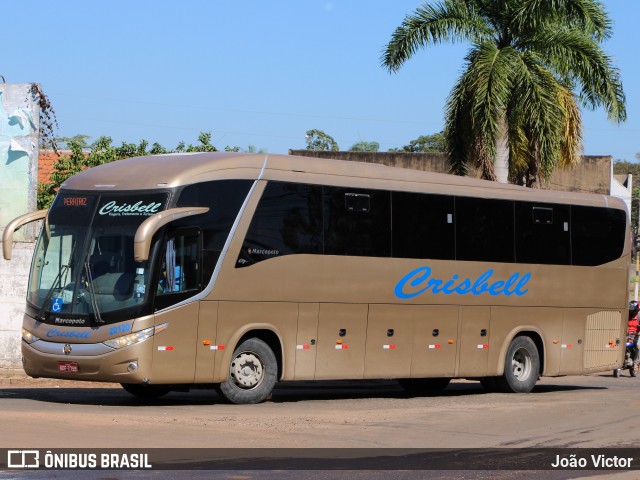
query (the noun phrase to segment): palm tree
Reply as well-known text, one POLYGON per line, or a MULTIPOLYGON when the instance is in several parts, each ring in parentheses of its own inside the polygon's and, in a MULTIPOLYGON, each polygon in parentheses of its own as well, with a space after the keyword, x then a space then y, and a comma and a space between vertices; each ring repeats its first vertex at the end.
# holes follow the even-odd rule
POLYGON ((447 99, 445 129, 451 173, 465 175, 469 166, 479 168, 486 179, 532 185, 548 179, 555 167, 576 164, 582 149, 582 124, 579 104, 591 109, 604 107, 611 121, 620 122, 626 120, 625 99, 618 71, 598 44, 612 35, 610 21, 602 5, 597 0, 443 0, 435 4, 425 4, 409 15, 395 31, 381 58, 382 66, 395 73, 418 49, 445 42, 467 41, 472 45, 465 59, 467 66, 447 99))

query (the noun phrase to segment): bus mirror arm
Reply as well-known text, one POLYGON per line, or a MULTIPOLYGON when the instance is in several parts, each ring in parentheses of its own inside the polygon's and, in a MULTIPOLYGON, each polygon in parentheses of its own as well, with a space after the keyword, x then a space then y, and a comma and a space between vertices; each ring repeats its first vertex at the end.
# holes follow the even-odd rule
POLYGON ((47 209, 43 209, 20 216, 11 221, 4 229, 2 237, 2 242, 3 256, 5 260, 11 260, 12 256, 13 236, 15 231, 27 224, 36 221, 44 219, 47 215, 48 211, 47 209))
POLYGON ((136 262, 140 262, 148 260, 151 242, 153 236, 160 228, 169 223, 189 216, 204 214, 209 211, 209 207, 181 207, 179 208, 174 208, 160 212, 149 217, 139 226, 136 232, 134 240, 134 257, 136 262))

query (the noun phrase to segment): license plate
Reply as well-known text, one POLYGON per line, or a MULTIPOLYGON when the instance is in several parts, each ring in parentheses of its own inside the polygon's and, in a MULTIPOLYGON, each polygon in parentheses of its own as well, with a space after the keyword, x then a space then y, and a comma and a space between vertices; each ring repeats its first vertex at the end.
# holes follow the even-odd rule
POLYGON ((62 372, 66 372, 77 373, 78 371, 78 364, 75 362, 58 362, 58 371, 62 372))

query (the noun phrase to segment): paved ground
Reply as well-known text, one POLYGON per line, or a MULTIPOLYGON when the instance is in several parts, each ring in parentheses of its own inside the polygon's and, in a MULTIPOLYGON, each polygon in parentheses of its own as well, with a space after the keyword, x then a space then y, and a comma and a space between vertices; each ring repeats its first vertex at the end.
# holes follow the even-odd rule
MULTIPOLYGON (((606 452, 615 452, 624 447, 640 448, 640 429, 636 428, 633 413, 640 397, 640 380, 624 376, 616 380, 609 373, 580 377, 544 378, 532 393, 525 395, 486 393, 477 382, 454 381, 443 395, 432 397, 408 395, 392 381, 297 383, 279 384, 271 400, 260 405, 242 406, 223 404, 212 390, 195 390, 187 393, 175 392, 151 404, 143 404, 113 384, 92 384, 53 380, 13 379, 0 381, 0 448, 235 448, 355 448, 378 449, 403 448, 557 448, 564 452, 582 448, 607 448, 606 452)), ((513 472, 455 472, 445 477, 443 472, 434 471, 420 476, 402 476, 400 472, 379 472, 379 476, 361 476, 357 471, 349 478, 542 478, 565 479, 594 475, 590 472, 533 472, 517 474, 513 472)), ((283 472, 277 478, 337 478, 321 472, 283 472)), ((256 471, 236 476, 217 471, 214 478, 272 478, 256 471)), ((607 478, 640 478, 636 472, 611 472, 606 473, 607 478)), ((200 478, 196 472, 186 472, 181 478, 200 478)), ((127 478, 109 475, 83 478, 127 478)))

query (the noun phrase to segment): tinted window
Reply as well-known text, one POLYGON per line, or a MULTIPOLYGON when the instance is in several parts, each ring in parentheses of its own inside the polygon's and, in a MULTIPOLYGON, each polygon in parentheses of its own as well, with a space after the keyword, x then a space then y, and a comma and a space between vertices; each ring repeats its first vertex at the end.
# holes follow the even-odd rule
POLYGON ((358 256, 389 257, 391 253, 391 225, 390 192, 379 190, 367 190, 333 187, 324 187, 324 253, 330 255, 349 255, 358 256))
POLYGON ((453 215, 454 211, 454 197, 449 196, 399 192, 392 192, 392 208, 393 212, 392 227, 392 242, 393 256, 397 258, 449 259, 455 259, 455 251, 453 215))
POLYGON ((322 254, 322 187, 310 185, 275 182, 269 182, 261 198, 253 217, 239 256, 237 266, 247 266, 256 262, 282 255, 297 254, 322 254))
POLYGON ((619 258, 624 248, 627 213, 623 210, 595 207, 571 206, 571 214, 572 264, 591 266, 603 264, 619 258))
POLYGON ((156 194, 138 194, 116 195, 107 195, 101 196, 97 211, 94 220, 94 226, 133 225, 138 225, 143 222, 146 218, 160 212, 166 208, 167 193, 158 193, 156 194))
POLYGON ((155 309, 161 309, 184 300, 194 295, 202 288, 201 275, 201 262, 200 258, 201 246, 200 242, 201 238, 200 232, 196 228, 178 229, 171 233, 164 243, 155 289, 156 296, 155 301, 155 309))
POLYGON ((516 261, 520 263, 561 264, 571 264, 569 223, 570 219, 570 207, 566 205, 534 204, 535 203, 516 202, 515 220, 516 224, 516 261))
POLYGON ((224 180, 196 184, 185 187, 180 194, 176 207, 202 206, 209 207, 209 211, 204 214, 186 218, 173 223, 173 227, 186 226, 196 226, 200 228, 203 236, 203 274, 205 284, 210 280, 216 264, 236 218, 253 182, 248 180, 224 180))
POLYGON ((513 201, 460 197, 455 198, 456 246, 456 256, 458 260, 479 261, 514 262, 514 233, 513 220, 514 212, 513 201))
POLYGON ((48 223, 55 225, 71 225, 88 227, 91 222, 94 213, 97 197, 85 195, 70 195, 61 193, 56 196, 48 214, 48 223))

